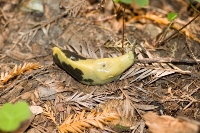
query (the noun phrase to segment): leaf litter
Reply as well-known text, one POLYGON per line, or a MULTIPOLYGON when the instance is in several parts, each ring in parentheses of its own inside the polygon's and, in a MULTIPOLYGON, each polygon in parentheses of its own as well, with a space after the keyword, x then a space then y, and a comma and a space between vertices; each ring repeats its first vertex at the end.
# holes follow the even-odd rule
MULTIPOLYGON (((0 94, 1 104, 8 102, 15 102, 22 99, 26 101, 31 105, 38 106, 40 111, 33 119, 29 130, 41 132, 90 132, 94 131, 103 132, 121 132, 125 131, 132 132, 165 132, 166 125, 160 122, 160 118, 175 124, 170 129, 171 133, 175 128, 180 126, 180 132, 188 131, 189 132, 196 131, 196 128, 191 128, 194 124, 186 130, 182 128, 188 120, 198 121, 200 118, 198 105, 199 105, 199 70, 198 65, 194 64, 191 65, 182 63, 136 63, 123 73, 119 80, 109 84, 101 86, 86 86, 79 83, 52 63, 51 48, 57 46, 64 49, 68 49, 86 57, 93 58, 112 57, 121 55, 122 40, 121 36, 122 22, 123 17, 116 13, 113 14, 114 7, 112 1, 102 1, 93 5, 84 0, 71 1, 65 0, 58 2, 52 1, 44 2, 45 7, 43 15, 35 12, 27 13, 20 11, 15 11, 10 8, 16 5, 23 5, 23 1, 16 0, 12 2, 4 1, 1 2, 0 23, 0 49, 1 73, 0 94), (148 111, 156 112, 162 116, 152 114, 148 115, 148 111), (176 116, 187 119, 181 120, 176 116), (157 124, 158 130, 153 126, 157 124), (149 128, 145 128, 145 123, 149 128), (42 124, 44 120, 46 124, 42 124)), ((151 24, 153 29, 166 27, 168 23, 165 19, 166 12, 172 12, 174 3, 163 1, 159 3, 150 2, 150 6, 145 10, 137 7, 133 4, 125 11, 126 25, 125 31, 124 50, 127 52, 135 46, 136 59, 150 59, 166 57, 181 58, 188 58, 193 57, 198 58, 199 54, 199 40, 194 27, 199 30, 199 25, 194 23, 182 31, 185 35, 180 34, 168 42, 163 46, 154 47, 152 42, 162 33, 159 29, 154 33, 154 37, 148 34, 148 30, 144 30, 148 24, 151 24), (139 16, 133 16, 135 12, 139 16), (158 9, 156 6, 163 8, 158 9)), ((183 12, 189 12, 186 8, 182 8, 179 13, 180 17, 175 22, 170 31, 178 28, 177 24, 184 24, 196 15, 195 13, 189 15, 183 12)), ((180 7, 190 6, 184 1, 179 1, 180 7)))

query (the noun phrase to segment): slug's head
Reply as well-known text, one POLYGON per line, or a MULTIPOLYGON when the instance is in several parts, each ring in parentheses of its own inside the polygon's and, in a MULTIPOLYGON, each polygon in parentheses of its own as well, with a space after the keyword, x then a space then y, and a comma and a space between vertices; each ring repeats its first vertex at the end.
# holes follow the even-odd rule
POLYGON ((67 58, 72 60, 73 61, 84 60, 88 59, 75 53, 68 50, 62 50, 57 47, 55 47, 51 50, 53 51, 53 55, 58 54, 64 54, 63 58, 65 56, 67 58))

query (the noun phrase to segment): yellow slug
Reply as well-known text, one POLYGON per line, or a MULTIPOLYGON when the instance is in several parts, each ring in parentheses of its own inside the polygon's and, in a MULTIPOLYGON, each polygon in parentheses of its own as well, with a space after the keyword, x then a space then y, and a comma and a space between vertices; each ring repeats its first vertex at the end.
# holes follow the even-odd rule
POLYGON ((134 62, 134 53, 131 51, 128 53, 124 55, 118 57, 110 58, 104 58, 96 59, 86 58, 79 55, 73 52, 66 50, 62 50, 57 47, 53 47, 53 59, 56 64, 61 68, 63 69, 74 78, 80 82, 84 84, 91 85, 101 85, 109 83, 118 79, 125 70, 131 66, 134 62))

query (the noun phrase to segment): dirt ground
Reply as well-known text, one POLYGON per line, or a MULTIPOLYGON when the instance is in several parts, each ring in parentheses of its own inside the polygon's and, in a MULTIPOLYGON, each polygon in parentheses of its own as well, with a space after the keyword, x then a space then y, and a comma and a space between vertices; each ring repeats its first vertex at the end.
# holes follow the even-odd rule
MULTIPOLYGON (((62 0, 58 1, 52 0, 43 0, 41 4, 44 11, 37 11, 30 9, 29 4, 35 0, 0 0, 0 71, 1 75, 0 86, 0 105, 10 102, 14 103, 21 100, 26 101, 29 105, 37 110, 27 122, 22 123, 21 127, 15 132, 40 133, 44 133, 71 132, 75 131, 74 124, 84 132, 93 133, 112 133, 110 132, 125 133, 197 133, 200 129, 200 70, 199 66, 200 50, 200 17, 198 17, 191 23, 168 41, 161 45, 156 42, 162 41, 193 19, 199 13, 190 6, 189 1, 181 0, 174 1, 170 0, 160 1, 154 0, 150 0, 147 7, 140 7, 135 4, 125 6, 126 11, 118 4, 110 0, 103 1, 97 0, 62 0), (52 47, 58 47, 63 49, 67 49, 88 58, 98 58, 119 56, 128 52, 134 47, 135 57, 138 60, 130 68, 125 71, 117 81, 104 85, 98 85, 90 86, 81 84, 60 68, 53 62, 52 47), (139 62, 139 60, 146 59, 150 60, 159 58, 181 60, 183 61, 172 63, 149 63, 139 62), (81 125, 77 126, 77 122, 82 121, 82 119, 74 120, 82 111, 86 111, 84 119, 89 120, 89 126, 81 125), (177 12, 178 16, 170 28, 166 30, 170 22, 166 19, 169 12, 177 12), (91 112, 97 113, 93 122, 87 116, 91 112), (124 45, 122 49, 123 31, 123 19, 125 24, 124 33, 124 45), (62 123, 71 116, 73 115, 69 123, 62 123), (106 112, 104 117, 108 119, 104 119, 99 112, 106 112), (193 60, 193 63, 189 63, 188 60, 193 60), (97 117, 101 116, 99 122, 97 117), (70 130, 70 125, 74 130, 70 130)), ((200 3, 192 2, 193 6, 200 11, 200 3)))

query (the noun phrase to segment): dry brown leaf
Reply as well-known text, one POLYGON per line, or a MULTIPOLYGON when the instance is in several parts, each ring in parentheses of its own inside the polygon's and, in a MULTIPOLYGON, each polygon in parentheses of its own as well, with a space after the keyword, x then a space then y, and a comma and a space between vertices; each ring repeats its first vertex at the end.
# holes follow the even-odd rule
POLYGON ((161 116, 159 116, 155 113, 151 112, 147 112, 143 117, 145 120, 146 121, 146 125, 149 126, 149 130, 153 133, 198 133, 198 125, 195 124, 190 122, 184 121, 182 121, 176 118, 174 118, 170 116, 165 115, 161 116))
POLYGON ((9 80, 15 77, 16 76, 23 74, 24 72, 29 70, 34 69, 41 68, 41 66, 37 63, 24 63, 23 65, 21 64, 17 66, 16 64, 15 66, 11 71, 10 73, 6 72, 5 73, 1 73, 0 81, 4 83, 5 83, 9 80))
POLYGON ((73 105, 78 106, 78 108, 82 109, 82 107, 87 107, 85 108, 93 109, 98 103, 102 103, 110 98, 104 95, 105 94, 95 96, 94 94, 93 96, 93 92, 89 93, 90 94, 85 94, 82 92, 78 93, 78 91, 76 92, 71 96, 66 97, 65 102, 65 104, 69 105, 73 105))

